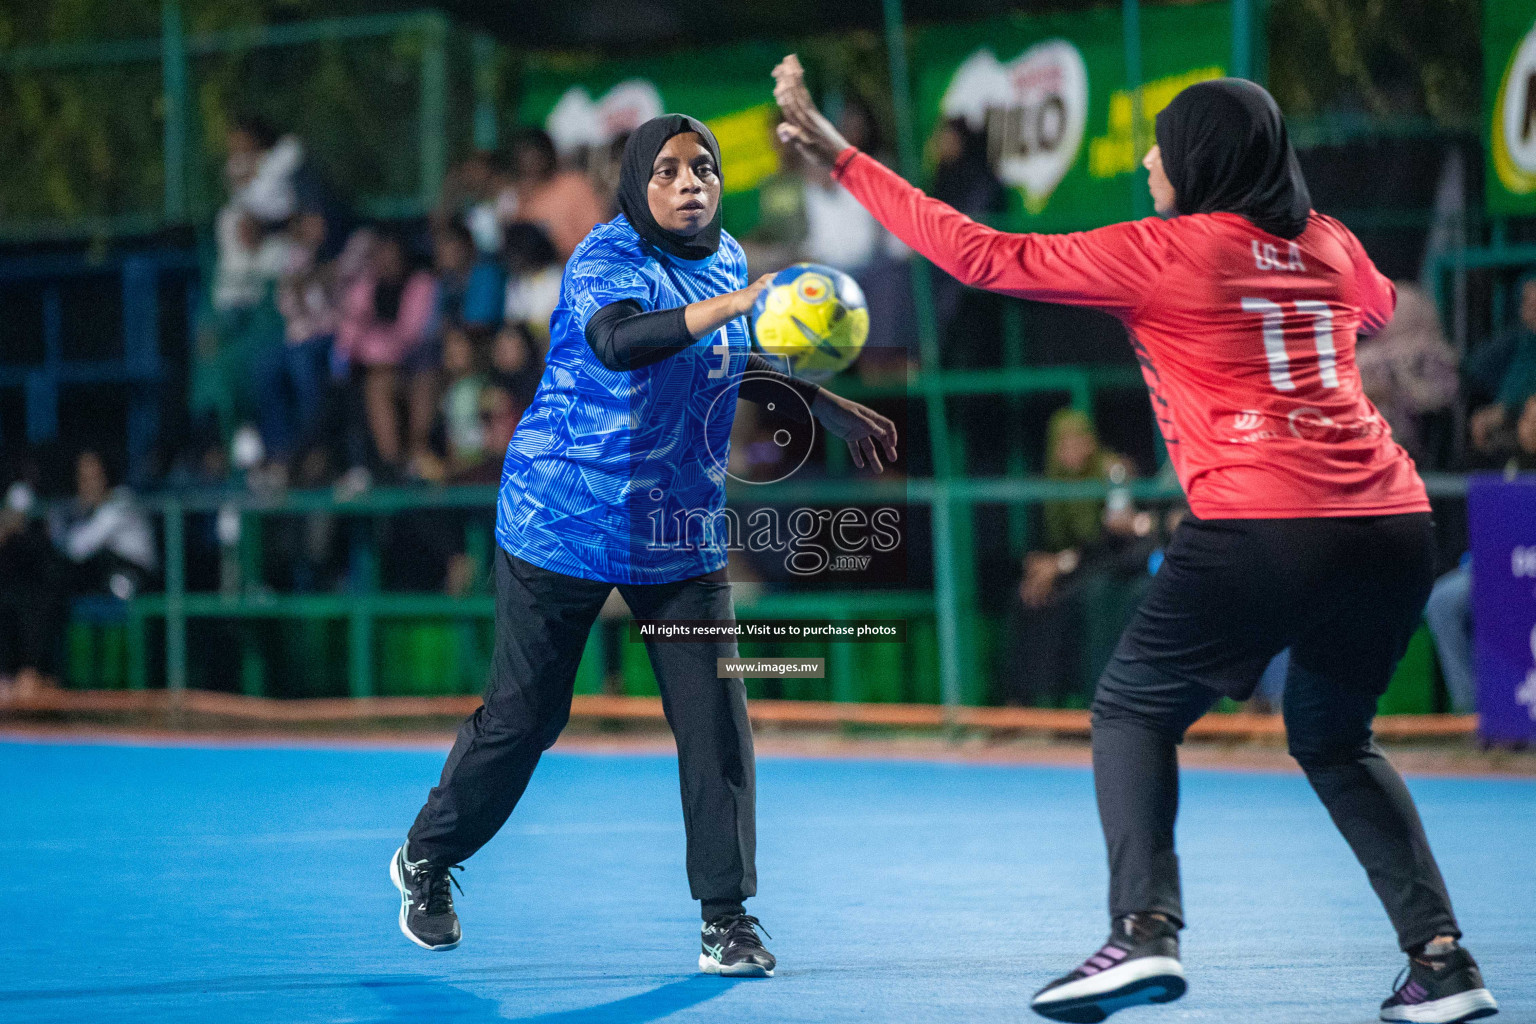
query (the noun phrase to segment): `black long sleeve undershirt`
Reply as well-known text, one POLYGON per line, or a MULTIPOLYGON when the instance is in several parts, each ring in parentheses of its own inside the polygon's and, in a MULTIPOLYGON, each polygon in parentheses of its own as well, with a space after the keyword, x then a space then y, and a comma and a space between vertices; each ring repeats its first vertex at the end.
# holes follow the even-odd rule
POLYGON ((686 325, 685 306, 646 312, 637 301, 626 299, 603 306, 589 318, 584 334, 588 345, 606 368, 617 371, 635 370, 672 356, 695 343, 686 325))
POLYGON ((739 388, 739 398, 761 405, 772 403, 783 407, 775 409, 792 420, 799 422, 810 422, 806 411, 810 409, 822 387, 812 382, 787 375, 779 371, 764 357, 754 352, 748 355, 746 374, 739 388), (782 385, 797 393, 804 401, 803 407, 798 403, 783 402, 784 394, 782 385))
MULTIPOLYGON (((686 326, 685 307, 646 312, 635 300, 622 300, 603 306, 589 318, 584 334, 589 347, 606 368, 618 371, 635 370, 673 356, 696 342, 686 326)), ((757 404, 765 404, 783 397, 782 386, 786 386, 802 397, 809 408, 821 388, 817 384, 781 373, 762 356, 752 352, 748 357, 746 371, 748 375, 740 384, 739 397, 757 404)), ((792 419, 804 421, 803 412, 795 403, 785 403, 784 413, 792 419)))

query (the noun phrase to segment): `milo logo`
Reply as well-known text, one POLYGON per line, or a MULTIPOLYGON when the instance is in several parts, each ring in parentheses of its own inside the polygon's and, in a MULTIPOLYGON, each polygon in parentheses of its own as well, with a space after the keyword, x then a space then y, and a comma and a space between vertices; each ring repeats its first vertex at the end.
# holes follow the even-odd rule
POLYGON ((1490 139, 1494 168, 1501 183, 1510 193, 1525 194, 1536 192, 1536 25, 1525 35, 1506 68, 1493 109, 1490 139))
POLYGON ((947 117, 964 118, 974 129, 986 131, 990 161, 1001 182, 1023 190, 1026 209, 1035 214, 1041 211, 1077 157, 1083 139, 1088 103, 1088 73, 1078 47, 1064 39, 1053 39, 1036 44, 1006 64, 999 61, 990 47, 977 50, 958 67, 941 101, 941 112, 947 117))

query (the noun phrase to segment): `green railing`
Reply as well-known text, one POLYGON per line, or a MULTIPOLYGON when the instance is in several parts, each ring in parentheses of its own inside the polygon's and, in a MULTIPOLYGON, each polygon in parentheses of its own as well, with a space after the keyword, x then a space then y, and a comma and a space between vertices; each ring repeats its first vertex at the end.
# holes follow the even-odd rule
MULTIPOLYGON (((127 603, 128 685, 138 689, 148 685, 148 620, 164 619, 166 687, 183 690, 188 683, 188 621, 195 618, 340 620, 348 625, 348 692, 355 696, 374 695, 376 623, 389 619, 489 620, 494 614, 493 598, 487 594, 393 593, 378 590, 376 530, 360 530, 349 593, 273 594, 257 584, 263 521, 271 517, 316 514, 375 521, 404 512, 482 508, 487 521, 471 526, 467 545, 474 559, 486 563, 490 552, 489 518, 496 501, 496 488, 480 487, 378 489, 344 501, 327 491, 293 491, 265 497, 248 492, 191 492, 147 497, 142 505, 162 517, 165 548, 165 592, 138 596, 127 603), (188 593, 186 586, 185 517, 194 513, 237 515, 242 523, 235 557, 242 568, 237 581, 219 592, 188 593)), ((806 480, 738 490, 730 498, 756 505, 901 504, 950 509, 955 520, 968 522, 976 504, 1030 505, 1046 501, 1104 497, 1110 488, 1105 483, 1006 478, 806 480)), ((975 597, 955 585, 933 591, 885 590, 767 593, 740 598, 738 613, 747 618, 936 618, 944 614, 943 601, 955 602, 948 611, 957 625, 955 640, 939 634, 938 643, 967 643, 965 605, 975 597)), ((847 645, 830 644, 828 669, 834 699, 845 699, 857 651, 847 645)), ((1132 482, 1131 496, 1145 503, 1180 499, 1178 487, 1155 479, 1132 482)), ((1464 477, 1430 473, 1425 480, 1433 497, 1464 496, 1464 477)), ((955 572, 955 555, 945 553, 935 531, 935 580, 955 572)), ((603 663, 608 633, 596 629, 588 654, 603 663)), ((946 706, 958 707, 962 695, 939 689, 946 706)), ((261 693, 260 682, 247 681, 246 692, 261 693)), ((957 650, 948 654, 965 665, 965 653, 957 650)))
MULTIPOLYGON (((329 491, 293 491, 272 500, 244 492, 167 495, 153 500, 164 521, 166 593, 136 599, 129 610, 129 685, 144 686, 147 681, 146 619, 165 618, 166 685, 174 690, 187 686, 188 618, 344 618, 348 632, 348 693, 359 696, 373 694, 374 623, 379 619, 436 616, 483 619, 491 614, 489 599, 378 593, 377 529, 363 532, 351 566, 352 593, 345 595, 275 595, 251 587, 260 564, 261 522, 269 517, 320 513, 373 520, 408 510, 494 508, 495 491, 485 488, 372 490, 354 501, 338 502, 329 491), (185 516, 192 511, 239 515, 239 583, 217 594, 188 594, 185 584, 185 516)), ((917 503, 930 509, 934 565, 934 594, 881 596, 878 591, 794 597, 819 603, 821 617, 853 617, 832 612, 856 604, 867 617, 880 608, 920 609, 934 618, 938 636, 938 675, 944 704, 957 707, 962 701, 962 678, 976 678, 975 557, 970 506, 979 503, 1007 504, 1019 513, 1032 502, 1107 494, 1104 485, 1018 478, 975 479, 963 477, 963 453, 950 452, 934 478, 904 478, 793 480, 732 495, 737 499, 765 505, 917 503)), ((1012 367, 999 370, 957 370, 879 385, 839 384, 840 391, 866 398, 924 396, 928 413, 943 416, 946 398, 994 394, 1014 399, 1027 393, 1060 392, 1077 407, 1090 412, 1095 391, 1142 387, 1139 371, 1127 366, 1012 367)), ((1133 485, 1133 495, 1160 500, 1178 498, 1179 490, 1170 484, 1145 481, 1133 485)), ((788 595, 773 595, 761 607, 743 606, 743 614, 779 618, 788 595)), ((491 543, 483 527, 466 538, 466 551, 485 553, 491 543)), ((847 469, 842 445, 827 443, 829 467, 838 472, 847 469)), ((1010 542, 1021 545, 1025 535, 1024 516, 1011 516, 1010 542)), ((833 691, 837 692, 842 680, 839 653, 833 655, 833 691)), ((1015 323, 1009 350, 1014 361, 1022 344, 1015 323)), ((949 443, 950 434, 930 424, 930 434, 949 443)))

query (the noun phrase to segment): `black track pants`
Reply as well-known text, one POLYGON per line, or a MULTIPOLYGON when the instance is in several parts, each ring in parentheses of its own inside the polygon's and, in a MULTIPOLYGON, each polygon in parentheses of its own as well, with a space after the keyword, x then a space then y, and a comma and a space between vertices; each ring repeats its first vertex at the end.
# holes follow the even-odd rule
POLYGON ((1162 567, 1099 683, 1093 706, 1093 756, 1096 792, 1110 860, 1110 915, 1156 911, 1183 922, 1174 828, 1178 805, 1177 746, 1188 727, 1224 695, 1246 700, 1271 657, 1289 646, 1292 653, 1283 701, 1289 747, 1381 899, 1406 951, 1439 934, 1459 935, 1447 893, 1408 790, 1373 742, 1370 720, 1417 623, 1433 580, 1432 524, 1428 514, 1333 519, 1187 520, 1177 530, 1162 567))
MULTIPOLYGON (((461 726, 438 785, 432 789, 409 834, 411 856, 451 865, 466 859, 492 838, 515 808, 544 750, 553 745, 569 718, 575 674, 591 627, 614 585, 572 577, 537 567, 498 550, 496 558, 496 637, 492 674, 482 706, 461 726)), ((648 652, 659 683, 666 719, 676 739, 687 844, 686 863, 693 898, 729 903, 755 894, 755 778, 752 741, 743 680, 716 678, 716 658, 738 656, 735 641, 649 644, 648 652)), ((632 612, 639 619, 733 620, 734 614, 725 570, 675 583, 618 587, 632 612)))

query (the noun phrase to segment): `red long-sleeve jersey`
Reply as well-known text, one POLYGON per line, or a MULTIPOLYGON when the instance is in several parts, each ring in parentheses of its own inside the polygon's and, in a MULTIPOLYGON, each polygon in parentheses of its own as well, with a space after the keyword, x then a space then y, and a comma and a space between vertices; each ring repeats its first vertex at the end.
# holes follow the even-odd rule
POLYGON ((1237 214, 1217 213, 1145 219, 1067 235, 1005 233, 986 227, 928 196, 870 157, 850 148, 838 158, 833 176, 897 237, 965 284, 1023 298, 1097 308, 1119 317, 1130 333, 1171 460, 1194 514, 1202 518, 1332 517, 1429 511, 1427 495, 1413 463, 1363 392, 1354 356, 1357 333, 1374 333, 1393 317, 1396 289, 1374 266, 1353 234, 1336 220, 1313 212, 1303 233, 1292 241, 1267 233, 1237 214))

